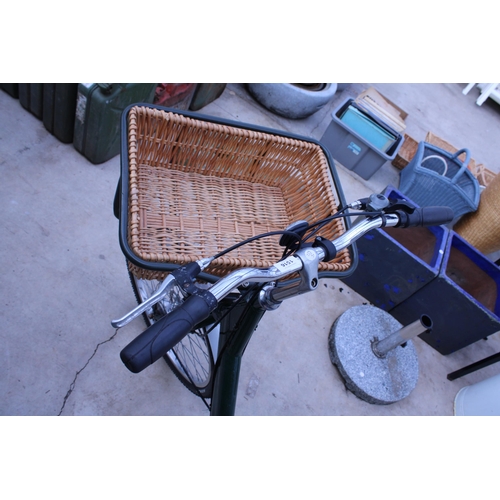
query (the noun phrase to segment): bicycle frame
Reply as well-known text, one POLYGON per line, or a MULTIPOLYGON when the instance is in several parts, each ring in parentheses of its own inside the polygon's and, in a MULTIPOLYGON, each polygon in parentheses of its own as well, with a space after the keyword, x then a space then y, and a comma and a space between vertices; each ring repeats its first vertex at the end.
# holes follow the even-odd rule
MULTIPOLYGON (((220 334, 218 354, 215 364, 216 367, 210 414, 212 416, 233 416, 235 411, 240 370, 242 357, 252 335, 256 329, 261 319, 266 311, 255 302, 258 295, 258 291, 249 294, 250 299, 237 304, 222 320, 220 324, 220 334)), ((227 307, 231 307, 230 303, 227 307)))
MULTIPOLYGON (((333 259, 339 251, 352 246, 356 240, 375 228, 396 226, 404 227, 445 224, 453 219, 453 211, 447 207, 427 207, 416 209, 399 202, 389 208, 395 212, 360 213, 356 215, 369 215, 332 241, 317 236, 313 243, 306 243, 268 268, 240 268, 220 279, 202 273, 216 257, 205 258, 181 267, 165 280, 156 293, 121 319, 111 321, 114 327, 121 327, 167 294, 168 283, 174 280, 186 298, 123 349, 120 356, 125 364, 132 372, 137 373, 156 361, 196 328, 208 319, 210 324, 219 325, 219 336, 212 389, 210 415, 234 416, 242 356, 254 331, 265 312, 278 308, 282 301, 316 289, 319 281, 318 265, 320 261, 333 259), (195 285, 195 279, 204 280, 205 275, 212 284, 208 289, 195 285), (300 278, 292 279, 297 272, 300 278), (288 277, 288 281, 278 281, 288 277)), ((213 349, 211 341, 208 346, 213 349)))

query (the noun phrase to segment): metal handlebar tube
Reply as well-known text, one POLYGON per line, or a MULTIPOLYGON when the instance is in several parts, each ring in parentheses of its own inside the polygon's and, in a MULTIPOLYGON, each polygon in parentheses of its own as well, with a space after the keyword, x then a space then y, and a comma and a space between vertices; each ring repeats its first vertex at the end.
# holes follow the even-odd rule
POLYGON ((247 282, 256 283, 267 283, 287 276, 302 269, 302 260, 294 255, 284 260, 279 262, 268 268, 263 269, 251 268, 244 268, 236 270, 214 284, 209 290, 219 301, 228 295, 231 291, 247 282))
MULTIPOLYGON (((285 298, 316 289, 317 283, 317 264, 325 258, 325 250, 321 247, 301 249, 293 255, 265 269, 245 268, 237 270, 215 283, 210 290, 218 302, 236 288, 246 282, 259 283, 265 283, 277 280, 304 269, 305 273, 299 283, 286 288, 276 288, 271 302, 278 303, 285 298), (315 282, 316 286, 312 286, 315 282)), ((387 214, 362 221, 332 242, 337 252, 349 246, 357 239, 372 229, 386 225, 395 226, 401 221, 397 215, 387 214)), ((121 328, 140 315, 165 297, 169 286, 183 268, 180 268, 169 275, 151 297, 121 318, 110 322, 114 328, 121 328)), ((207 267, 214 258, 206 258, 193 263, 199 267, 198 273, 207 267)))
MULTIPOLYGON (((284 300, 316 289, 318 282, 318 262, 325 260, 325 250, 321 247, 311 247, 302 249, 294 254, 302 260, 303 266, 300 272, 300 280, 287 283, 282 286, 269 286, 261 291, 260 302, 262 307, 268 310, 276 309, 280 304, 284 300)), ((379 216, 369 219, 365 219, 350 229, 340 237, 332 241, 337 253, 341 250, 351 245, 355 241, 373 229, 386 226, 396 226, 399 222, 399 215, 389 214, 383 216, 379 216)))
POLYGON ((338 238, 333 241, 336 248, 337 252, 352 245, 352 243, 370 231, 377 228, 384 227, 394 227, 398 225, 400 221, 399 215, 394 214, 386 214, 384 215, 362 220, 338 238))

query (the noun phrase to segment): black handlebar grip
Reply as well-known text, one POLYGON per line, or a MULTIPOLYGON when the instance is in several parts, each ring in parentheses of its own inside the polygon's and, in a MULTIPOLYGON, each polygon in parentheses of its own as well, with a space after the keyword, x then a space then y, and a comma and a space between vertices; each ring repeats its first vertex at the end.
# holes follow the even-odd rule
POLYGON ((192 331, 197 324, 206 319, 217 306, 217 300, 209 291, 205 290, 187 298, 179 307, 152 325, 125 347, 120 354, 121 360, 131 372, 138 373, 159 359, 192 331))
POLYGON ((409 214, 402 211, 397 212, 400 218, 400 223, 396 226, 398 227, 429 226, 435 226, 450 223, 454 217, 454 212, 450 207, 444 206, 425 206, 427 207, 416 208, 413 213, 409 214))

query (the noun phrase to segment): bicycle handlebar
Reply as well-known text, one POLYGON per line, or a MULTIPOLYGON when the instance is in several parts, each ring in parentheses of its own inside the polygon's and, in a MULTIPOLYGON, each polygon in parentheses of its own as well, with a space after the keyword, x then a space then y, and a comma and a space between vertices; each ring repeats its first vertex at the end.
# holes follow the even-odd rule
POLYGON ((400 223, 395 227, 405 227, 403 228, 418 226, 432 226, 446 224, 452 221, 454 217, 454 213, 451 208, 444 206, 428 206, 426 207, 416 208, 413 213, 406 213, 402 211, 398 211, 398 215, 400 218, 400 223))
POLYGON ((201 293, 188 297, 181 305, 148 328, 125 347, 120 354, 121 359, 127 368, 134 373, 138 373, 159 359, 185 337, 195 326, 208 317, 218 304, 217 300, 208 290, 202 290, 201 293))
POLYGON ((439 225, 451 222, 454 216, 453 211, 448 207, 423 207, 414 209, 409 213, 403 210, 397 210, 393 213, 371 217, 354 226, 332 242, 334 251, 327 251, 321 246, 304 249, 266 269, 245 268, 234 271, 214 284, 210 291, 199 289, 175 309, 148 328, 121 351, 120 357, 127 368, 134 373, 138 373, 162 357, 216 309, 219 301, 244 282, 271 282, 301 270, 312 261, 331 260, 333 254, 351 245, 354 241, 373 229, 384 226, 403 227, 439 225))

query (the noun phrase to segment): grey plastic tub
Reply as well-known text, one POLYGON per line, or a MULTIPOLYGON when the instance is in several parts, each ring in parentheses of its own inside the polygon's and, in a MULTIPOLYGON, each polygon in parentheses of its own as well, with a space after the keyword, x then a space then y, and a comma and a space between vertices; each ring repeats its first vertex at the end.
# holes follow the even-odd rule
MULTIPOLYGON (((394 159, 401 146, 404 141, 404 137, 399 133, 392 131, 397 137, 395 142, 390 149, 386 152, 380 150, 373 144, 364 138, 357 132, 340 120, 344 112, 354 100, 350 98, 341 104, 339 108, 332 113, 332 120, 320 141, 330 152, 333 158, 346 168, 354 172, 364 179, 367 180, 387 162, 394 159)), ((381 120, 374 119, 380 124, 382 124, 381 120)))

